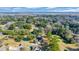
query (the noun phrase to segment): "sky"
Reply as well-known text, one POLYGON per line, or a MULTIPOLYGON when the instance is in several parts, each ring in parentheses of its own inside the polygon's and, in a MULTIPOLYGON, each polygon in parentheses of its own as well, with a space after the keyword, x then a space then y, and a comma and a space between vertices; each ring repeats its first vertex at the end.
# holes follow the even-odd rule
POLYGON ((0 12, 79 12, 79 7, 29 7, 31 8, 27 7, 0 7, 0 12))
POLYGON ((79 8, 78 7, 79 7, 79 0, 0 0, 0 7, 28 7, 28 9, 25 9, 25 8, 0 8, 0 12, 4 12, 7 11, 8 13, 10 10, 11 12, 16 12, 16 11, 29 11, 30 12, 30 11, 38 11, 39 12, 39 11, 42 11, 43 12, 43 11, 46 11, 49 12, 49 11, 51 12, 54 11, 54 12, 57 12, 57 11, 60 12, 63 11, 63 12, 79 12, 79 8), (56 8, 56 7, 71 7, 71 8, 56 8), (40 8, 40 7, 48 7, 48 8, 40 8), (77 7, 77 8, 72 8, 72 7, 77 7), (39 7, 39 8, 38 7, 39 7))
POLYGON ((11 6, 18 7, 30 7, 28 8, 33 7, 70 7, 68 6, 72 7, 70 6, 74 7, 78 7, 79 5, 79 0, 0 0, 0 7, 6 7, 4 6, 9 7, 13 7, 11 6))

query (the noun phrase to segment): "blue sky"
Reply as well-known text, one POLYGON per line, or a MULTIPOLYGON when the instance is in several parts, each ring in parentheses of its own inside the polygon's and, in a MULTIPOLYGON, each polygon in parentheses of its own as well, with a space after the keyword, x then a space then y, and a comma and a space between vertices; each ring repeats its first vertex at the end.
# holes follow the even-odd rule
POLYGON ((0 7, 0 12, 79 12, 79 7, 50 7, 52 8, 48 7, 29 7, 31 8, 25 7, 0 7))

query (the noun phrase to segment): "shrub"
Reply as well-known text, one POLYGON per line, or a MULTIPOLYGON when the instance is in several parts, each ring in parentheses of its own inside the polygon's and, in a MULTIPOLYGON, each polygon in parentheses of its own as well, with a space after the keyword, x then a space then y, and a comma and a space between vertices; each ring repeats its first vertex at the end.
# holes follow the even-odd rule
POLYGON ((22 38, 22 36, 17 36, 15 39, 16 42, 20 42, 22 38))

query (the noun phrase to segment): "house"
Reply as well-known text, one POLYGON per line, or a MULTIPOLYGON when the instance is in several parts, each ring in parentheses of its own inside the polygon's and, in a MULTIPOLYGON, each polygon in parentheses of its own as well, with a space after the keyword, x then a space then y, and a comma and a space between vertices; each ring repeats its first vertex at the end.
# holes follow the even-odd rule
POLYGON ((79 37, 76 37, 74 38, 75 42, 79 43, 79 37))
POLYGON ((3 29, 7 30, 10 26, 12 24, 16 22, 7 22, 4 27, 3 29))
POLYGON ((73 41, 77 43, 79 43, 79 36, 78 35, 74 35, 73 37, 73 41))
POLYGON ((3 35, 2 31, 1 33, 0 31, 0 35, 3 35))

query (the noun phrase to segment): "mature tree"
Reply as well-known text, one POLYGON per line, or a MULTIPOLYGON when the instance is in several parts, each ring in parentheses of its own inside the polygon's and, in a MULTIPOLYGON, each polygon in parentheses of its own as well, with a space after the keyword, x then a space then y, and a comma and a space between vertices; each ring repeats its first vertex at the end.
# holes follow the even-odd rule
POLYGON ((49 50, 55 51, 59 51, 60 49, 59 48, 59 44, 58 44, 60 41, 60 37, 56 35, 52 36, 52 38, 50 40, 49 46, 49 50))
POLYGON ((9 28, 7 29, 11 30, 15 29, 16 25, 15 24, 11 24, 9 28))
POLYGON ((31 24, 26 24, 22 26, 24 27, 22 28, 30 30, 32 28, 31 24))

